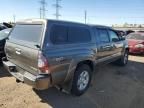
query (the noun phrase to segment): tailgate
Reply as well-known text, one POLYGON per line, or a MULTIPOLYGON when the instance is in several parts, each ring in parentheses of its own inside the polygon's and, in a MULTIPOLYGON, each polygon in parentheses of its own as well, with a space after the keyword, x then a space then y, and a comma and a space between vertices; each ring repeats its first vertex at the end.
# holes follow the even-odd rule
POLYGON ((31 73, 35 75, 37 75, 38 71, 38 54, 39 50, 35 49, 34 49, 20 45, 14 43, 8 42, 7 41, 6 48, 6 52, 8 60, 9 60, 17 66, 18 66, 31 73))
POLYGON ((13 63, 17 66, 28 72, 33 73, 31 74, 37 75, 38 73, 38 54, 41 49, 42 43, 43 34, 44 24, 37 24, 35 21, 33 25, 33 23, 27 24, 24 23, 16 24, 14 28, 10 34, 9 39, 6 43, 5 49, 8 60, 13 63))

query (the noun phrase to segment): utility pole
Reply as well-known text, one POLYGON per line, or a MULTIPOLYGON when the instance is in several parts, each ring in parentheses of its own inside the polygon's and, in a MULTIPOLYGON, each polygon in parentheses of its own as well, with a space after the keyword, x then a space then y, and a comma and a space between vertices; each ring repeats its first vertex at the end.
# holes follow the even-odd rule
POLYGON ((42 8, 40 6, 40 20, 42 17, 42 8))
POLYGON ((43 20, 46 16, 45 12, 47 11, 46 8, 46 6, 47 4, 45 0, 41 0, 40 3, 41 7, 40 5, 40 18, 43 18, 43 20))
POLYGON ((85 24, 87 23, 87 11, 85 10, 84 14, 85 24))
POLYGON ((59 4, 61 0, 56 0, 56 3, 53 5, 56 9, 56 13, 53 15, 56 16, 57 21, 61 15, 60 16, 59 9, 63 7, 59 4))
POLYGON ((14 24, 16 21, 16 15, 14 13, 13 18, 14 24))

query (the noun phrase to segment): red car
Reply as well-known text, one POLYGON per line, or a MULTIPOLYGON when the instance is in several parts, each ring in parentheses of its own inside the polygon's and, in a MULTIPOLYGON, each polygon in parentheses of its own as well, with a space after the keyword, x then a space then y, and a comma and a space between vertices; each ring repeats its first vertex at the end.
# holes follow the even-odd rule
POLYGON ((127 36, 127 38, 130 50, 129 51, 130 53, 137 54, 144 54, 144 33, 140 32, 134 32, 136 33, 132 33, 127 36))

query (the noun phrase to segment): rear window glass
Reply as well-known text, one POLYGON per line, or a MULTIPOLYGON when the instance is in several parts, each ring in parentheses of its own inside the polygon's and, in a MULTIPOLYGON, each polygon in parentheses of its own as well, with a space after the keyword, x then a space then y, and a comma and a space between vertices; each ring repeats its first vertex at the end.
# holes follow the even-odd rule
POLYGON ((129 34, 127 37, 127 39, 133 39, 140 40, 144 40, 144 33, 143 35, 141 34, 129 34))
POLYGON ((36 43, 40 43, 40 41, 42 33, 42 28, 43 30, 42 25, 16 25, 11 33, 9 38, 12 39, 24 41, 29 42, 36 43))

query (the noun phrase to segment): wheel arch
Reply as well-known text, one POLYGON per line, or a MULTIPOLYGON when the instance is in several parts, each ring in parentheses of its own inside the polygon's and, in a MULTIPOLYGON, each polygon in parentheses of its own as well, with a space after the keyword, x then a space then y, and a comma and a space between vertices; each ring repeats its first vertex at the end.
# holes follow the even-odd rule
POLYGON ((85 64, 91 67, 89 68, 92 69, 92 74, 95 69, 95 65, 93 60, 89 59, 85 60, 84 59, 80 61, 74 62, 75 68, 70 71, 68 78, 69 79, 64 81, 69 81, 63 85, 63 89, 70 93, 71 91, 72 84, 73 80, 74 74, 80 65, 81 66, 85 64))
POLYGON ((84 60, 79 62, 78 61, 76 68, 76 69, 81 66, 85 64, 89 66, 93 73, 94 69, 94 64, 92 60, 84 60))

